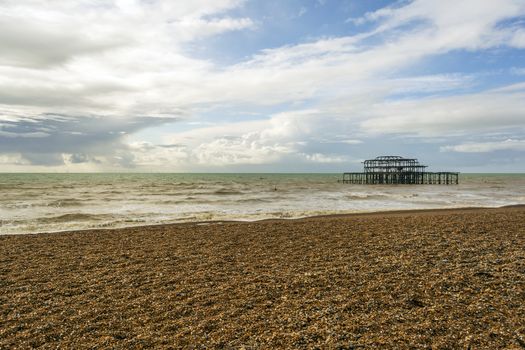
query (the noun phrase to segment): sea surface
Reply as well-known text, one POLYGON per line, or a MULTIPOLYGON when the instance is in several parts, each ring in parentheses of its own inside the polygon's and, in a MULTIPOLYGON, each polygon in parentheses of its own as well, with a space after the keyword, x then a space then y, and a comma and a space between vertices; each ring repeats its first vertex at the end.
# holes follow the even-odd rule
POLYGON ((337 183, 342 174, 117 174, 0 174, 0 234, 34 233, 94 228, 109 228, 139 225, 182 222, 218 220, 256 220, 272 218, 295 218, 325 214, 348 213, 406 209, 472 207, 494 207, 525 203, 525 174, 460 174, 460 185, 356 185, 337 183))

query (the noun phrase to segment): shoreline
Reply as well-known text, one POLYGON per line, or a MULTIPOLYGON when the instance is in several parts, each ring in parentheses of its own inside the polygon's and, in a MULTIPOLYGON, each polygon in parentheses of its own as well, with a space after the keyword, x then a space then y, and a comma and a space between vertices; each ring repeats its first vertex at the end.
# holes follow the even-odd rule
POLYGON ((256 223, 273 222, 300 221, 324 218, 381 216, 400 215, 410 215, 433 214, 453 212, 494 210, 510 208, 525 208, 525 203, 523 204, 515 204, 492 207, 457 207, 433 208, 411 209, 399 209, 372 211, 367 211, 327 214, 314 215, 301 217, 283 218, 270 218, 251 220, 238 220, 232 219, 218 220, 187 221, 150 224, 129 225, 116 227, 101 227, 59 230, 55 231, 46 231, 23 233, 0 233, 0 237, 7 236, 27 236, 53 234, 64 234, 79 233, 93 231, 107 231, 133 229, 147 229, 151 227, 160 227, 204 225, 209 225, 227 223, 256 223))

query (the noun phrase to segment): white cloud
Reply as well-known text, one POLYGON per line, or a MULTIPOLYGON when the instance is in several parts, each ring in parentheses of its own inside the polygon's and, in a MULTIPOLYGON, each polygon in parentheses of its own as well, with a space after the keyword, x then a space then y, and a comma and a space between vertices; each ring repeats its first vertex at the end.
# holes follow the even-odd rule
MULTIPOLYGON (((192 56, 192 47, 213 36, 232 31, 252 30, 258 22, 250 18, 233 16, 227 11, 243 5, 243 1, 229 0, 159 1, 55 1, 52 8, 47 1, 0 1, 0 46, 7 49, 0 53, 0 109, 10 112, 0 116, 0 121, 15 117, 20 125, 37 117, 48 118, 48 113, 88 117, 86 121, 97 123, 108 119, 112 132, 117 132, 113 121, 127 119, 132 123, 142 116, 189 118, 204 111, 208 116, 217 113, 216 127, 193 125, 194 130, 164 135, 165 146, 140 141, 128 145, 124 136, 105 137, 91 135, 100 147, 87 143, 73 150, 55 147, 52 154, 66 154, 66 163, 76 166, 94 159, 109 139, 119 146, 119 153, 107 158, 123 165, 161 166, 168 163, 191 168, 191 164, 266 164, 292 158, 320 162, 338 162, 345 158, 317 146, 327 140, 355 146, 372 134, 406 133, 421 136, 469 133, 523 127, 525 111, 523 83, 469 95, 440 97, 443 92, 456 92, 476 84, 475 74, 450 73, 414 76, 406 72, 423 59, 458 50, 479 50, 504 47, 523 48, 523 29, 503 22, 525 14, 524 1, 508 0, 484 2, 469 0, 459 2, 420 0, 405 2, 367 14, 355 23, 374 23, 376 29, 351 36, 322 38, 308 42, 264 49, 232 65, 222 66, 213 61, 192 56), (282 111, 257 120, 225 123, 217 111, 234 110, 240 114, 260 113, 260 106, 282 111), (435 94, 430 97, 398 97, 405 94, 435 94)), ((47 134, 45 130, 19 131, 14 136, 2 128, 0 139, 47 134)), ((152 118, 135 128, 124 122, 125 130, 132 133, 160 123, 152 118)), ((17 145, 26 152, 29 146, 17 145)))
POLYGON ((511 73, 515 75, 525 75, 525 68, 519 67, 512 67, 510 70, 511 73))
MULTIPOLYGON (((22 70, 15 67, 3 67, 0 82, 0 103, 7 105, 31 105, 40 110, 78 114, 79 110, 107 114, 158 114, 192 110, 197 106, 232 104, 270 105, 353 93, 370 85, 382 85, 384 90, 392 89, 393 82, 383 80, 397 70, 408 66, 423 57, 456 49, 493 46, 509 44, 509 40, 496 25, 500 20, 521 14, 525 9, 512 1, 504 1, 496 6, 485 4, 455 6, 454 14, 449 14, 450 4, 443 2, 416 1, 396 9, 382 10, 380 30, 347 37, 321 39, 313 42, 263 50, 251 59, 229 67, 219 67, 210 62, 190 57, 183 43, 227 31, 248 29, 254 25, 250 18, 213 17, 243 3, 238 1, 200 1, 191 5, 182 5, 168 1, 137 2, 121 1, 108 5, 103 2, 79 2, 75 5, 65 3, 51 9, 42 2, 33 2, 24 6, 17 2, 4 2, 3 9, 8 14, 0 17, 7 21, 31 20, 33 24, 26 26, 8 26, 39 42, 57 42, 50 47, 46 45, 41 48, 15 35, 5 35, 0 44, 19 43, 26 45, 24 54, 14 49, 0 57, 21 64, 39 64, 32 59, 44 60, 48 67, 38 70, 22 70), (373 46, 365 45, 364 39, 418 18, 425 18, 430 24, 418 31, 406 32, 373 46)), ((411 90, 410 82, 404 80, 405 88, 411 90)), ((437 86, 441 82, 433 81, 428 86, 437 86)))
POLYGON ((260 135, 256 133, 249 133, 239 138, 235 139, 221 138, 208 143, 204 143, 197 147, 194 152, 198 164, 221 166, 239 164, 263 164, 280 160, 282 156, 292 152, 293 148, 288 145, 279 143, 269 144, 260 139, 260 135))
POLYGON ((498 27, 497 24, 504 19, 518 16, 525 11, 525 2, 518 0, 485 1, 469 0, 458 1, 450 0, 435 1, 431 0, 414 0, 407 4, 399 3, 394 7, 388 7, 366 14, 361 18, 352 20, 357 23, 381 21, 375 32, 383 32, 419 21, 430 25, 429 30, 422 35, 434 40, 424 43, 423 50, 427 47, 441 48, 446 50, 460 48, 472 49, 489 47, 501 44, 513 45, 520 44, 521 29, 512 26, 498 27), (517 35, 518 39, 513 39, 517 35))
POLYGON ((173 22, 170 24, 176 27, 174 29, 177 33, 177 35, 180 39, 189 41, 195 39, 195 35, 197 34, 201 37, 215 35, 226 31, 246 29, 254 26, 253 21, 247 18, 224 18, 208 20, 201 18, 193 18, 185 18, 178 22, 173 22))
POLYGON ((186 167, 190 162, 190 156, 187 148, 183 145, 157 145, 147 142, 134 142, 130 144, 129 152, 133 155, 133 160, 134 164, 144 167, 165 168, 165 169, 174 170, 181 167, 186 167))
POLYGON ((368 113, 368 118, 361 123, 361 127, 366 131, 372 133, 385 133, 412 134, 422 136, 461 135, 477 132, 485 132, 513 128, 523 129, 525 125, 525 93, 520 91, 512 93, 503 93, 496 91, 489 91, 475 94, 421 99, 404 100, 380 103, 371 107, 368 113))
POLYGON ((346 140, 343 140, 339 141, 339 142, 347 144, 355 145, 356 144, 362 144, 363 142, 362 140, 350 139, 346 140))
POLYGON ((347 159, 336 154, 324 155, 311 149, 313 144, 327 144, 328 142, 353 145, 360 144, 361 140, 347 138, 352 134, 347 123, 342 120, 329 118, 324 111, 314 110, 298 110, 272 115, 269 119, 253 121, 201 127, 189 131, 173 133, 163 141, 167 144, 183 145, 188 155, 187 162, 203 166, 208 165, 220 166, 233 165, 255 165, 293 161, 298 162, 339 163, 347 159), (332 132, 337 129, 342 136, 333 137, 332 132))
POLYGON ((0 3, 0 46, 5 49, 0 53, 0 106, 32 106, 34 114, 49 112, 54 113, 124 115, 172 113, 195 101, 185 99, 185 88, 197 89, 200 80, 209 73, 212 66, 208 61, 190 58, 184 43, 233 30, 244 30, 253 26, 252 19, 223 16, 223 12, 240 5, 243 1, 226 0, 210 1, 198 0, 186 5, 182 2, 162 1, 145 2, 135 1, 80 1, 76 2, 58 1, 51 6, 45 1, 20 2, 6 1, 0 3), (178 91, 176 101, 170 102, 173 91, 178 91))
POLYGON ((473 153, 483 153, 506 150, 521 151, 525 151, 525 140, 507 139, 507 140, 495 142, 475 142, 459 144, 460 145, 445 146, 441 147, 441 151, 445 152, 450 151, 454 152, 473 153))
POLYGON ((510 42, 511 45, 517 48, 525 48, 525 30, 523 29, 517 29, 512 35, 510 42))
POLYGON ((348 158, 346 157, 335 155, 328 155, 320 153, 314 153, 312 154, 303 154, 306 159, 314 163, 343 163, 348 161, 348 158))
POLYGON ((312 131, 312 124, 308 122, 302 123, 304 119, 316 119, 316 111, 307 111, 291 113, 278 114, 269 119, 249 122, 234 123, 209 127, 198 128, 191 131, 171 135, 169 141, 174 144, 186 144, 191 151, 191 155, 196 164, 207 165, 254 164, 265 164, 279 161, 288 156, 297 152, 300 147, 301 138, 311 137, 312 131))
POLYGON ((20 154, 16 153, 2 153, 4 154, 0 154, 0 164, 6 165, 23 166, 29 166, 30 162, 23 158, 20 154))

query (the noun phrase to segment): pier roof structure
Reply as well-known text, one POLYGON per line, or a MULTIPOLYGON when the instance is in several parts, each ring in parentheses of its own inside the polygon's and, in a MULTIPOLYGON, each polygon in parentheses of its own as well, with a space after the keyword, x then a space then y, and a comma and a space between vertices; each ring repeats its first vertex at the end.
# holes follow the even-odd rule
POLYGON ((423 172, 427 166, 425 165, 421 165, 417 159, 411 158, 405 158, 398 156, 380 156, 373 159, 366 160, 362 163, 364 163, 364 171, 372 173, 377 172, 423 172))

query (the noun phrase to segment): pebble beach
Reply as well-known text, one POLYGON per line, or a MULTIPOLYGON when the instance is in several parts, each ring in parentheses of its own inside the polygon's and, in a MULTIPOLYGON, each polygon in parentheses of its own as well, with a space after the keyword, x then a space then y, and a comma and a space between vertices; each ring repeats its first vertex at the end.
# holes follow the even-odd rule
POLYGON ((337 349, 402 348, 463 349, 525 349, 525 205, 491 209, 452 209, 328 216, 291 220, 270 220, 255 222, 233 222, 221 221, 51 233, 0 236, 0 349, 6 349, 86 349, 205 348, 244 349, 310 348, 337 349))

